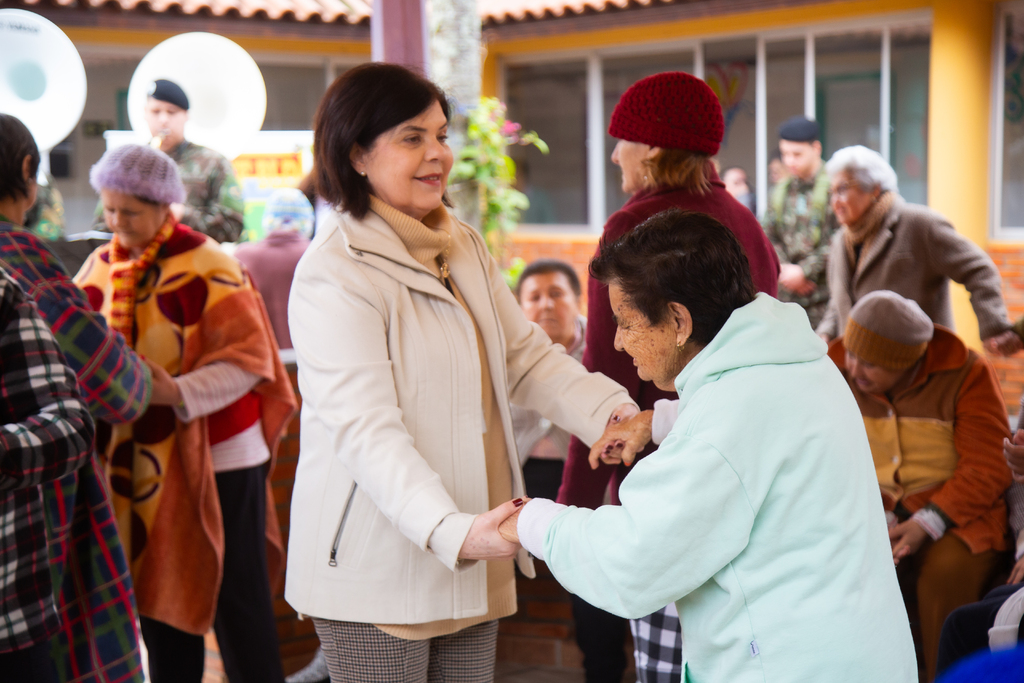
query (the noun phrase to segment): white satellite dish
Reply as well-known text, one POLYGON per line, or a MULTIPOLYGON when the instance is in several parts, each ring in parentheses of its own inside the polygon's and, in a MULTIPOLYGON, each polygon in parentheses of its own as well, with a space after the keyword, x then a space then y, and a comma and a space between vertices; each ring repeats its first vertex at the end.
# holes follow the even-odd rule
POLYGON ((244 49, 225 37, 209 33, 194 32, 175 36, 157 45, 140 62, 130 82, 127 100, 129 118, 133 131, 149 138, 150 132, 143 113, 150 86, 156 79, 165 79, 175 82, 184 90, 189 100, 189 119, 185 128, 185 138, 193 142, 213 148, 231 159, 241 153, 251 136, 261 129, 266 110, 266 86, 258 66, 244 49))
POLYGON ((79 122, 85 105, 87 89, 84 65, 71 40, 52 22, 34 13, 17 9, 0 9, 0 90, 0 112, 17 117, 29 128, 41 152, 47 152, 67 137, 79 122))

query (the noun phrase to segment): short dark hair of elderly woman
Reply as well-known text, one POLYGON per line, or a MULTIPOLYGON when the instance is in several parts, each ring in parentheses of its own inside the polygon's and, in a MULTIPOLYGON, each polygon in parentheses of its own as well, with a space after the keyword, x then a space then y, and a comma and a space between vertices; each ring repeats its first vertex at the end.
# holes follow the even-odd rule
POLYGON ((379 135, 426 111, 434 102, 439 103, 446 118, 450 120, 450 108, 445 94, 433 83, 421 75, 403 66, 384 63, 369 63, 350 69, 334 81, 321 100, 314 121, 314 161, 317 194, 332 205, 340 206, 357 218, 363 218, 369 209, 370 186, 368 180, 353 168, 350 155, 356 144, 365 150, 370 150, 379 135))
POLYGON ((565 276, 577 299, 581 296, 581 285, 578 275, 570 264, 557 259, 538 259, 527 265, 521 273, 516 283, 515 292, 518 299, 524 282, 533 276, 554 273, 561 273, 565 276))
POLYGON ((653 216, 618 240, 603 247, 590 266, 590 275, 603 283, 618 285, 629 302, 653 324, 659 324, 668 312, 670 302, 680 303, 689 310, 693 323, 692 340, 702 346, 707 345, 723 327, 733 311, 753 301, 755 293, 748 261, 742 246, 730 230, 708 214, 671 209, 653 216))
POLYGON ((17 199, 28 196, 29 191, 23 172, 24 157, 30 156, 30 173, 34 177, 38 171, 40 160, 40 154, 31 132, 17 117, 0 113, 0 199, 8 198, 17 199))

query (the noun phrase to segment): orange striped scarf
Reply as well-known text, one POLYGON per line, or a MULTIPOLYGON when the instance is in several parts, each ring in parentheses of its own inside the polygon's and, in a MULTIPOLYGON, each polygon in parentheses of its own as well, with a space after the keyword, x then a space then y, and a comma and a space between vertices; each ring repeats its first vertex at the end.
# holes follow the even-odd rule
POLYGON ((138 259, 132 259, 128 250, 120 242, 115 232, 111 241, 110 254, 110 274, 112 286, 111 309, 109 322, 110 326, 122 334, 133 348, 135 343, 132 332, 134 320, 135 297, 139 280, 146 273, 156 260, 161 247, 167 242, 174 232, 175 220, 170 216, 138 259))

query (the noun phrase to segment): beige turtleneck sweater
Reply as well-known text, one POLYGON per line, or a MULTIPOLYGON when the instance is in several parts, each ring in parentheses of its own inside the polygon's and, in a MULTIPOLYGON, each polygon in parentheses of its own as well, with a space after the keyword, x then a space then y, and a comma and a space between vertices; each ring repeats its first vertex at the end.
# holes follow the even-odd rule
MULTIPOLYGON (((482 401, 486 432, 482 434, 488 482, 489 508, 494 508, 512 497, 512 477, 506 442, 497 398, 494 390, 482 337, 476 321, 454 282, 449 278, 449 283, 456 298, 471 318, 476 332, 482 383, 482 401)), ((468 627, 514 614, 516 610, 515 578, 513 560, 487 562, 488 611, 485 615, 460 619, 451 619, 419 624, 377 624, 378 628, 393 636, 409 640, 421 640, 450 634, 468 627)), ((370 209, 388 223, 402 241, 412 257, 440 278, 441 269, 439 261, 449 245, 453 219, 443 205, 418 221, 371 195, 370 209)))

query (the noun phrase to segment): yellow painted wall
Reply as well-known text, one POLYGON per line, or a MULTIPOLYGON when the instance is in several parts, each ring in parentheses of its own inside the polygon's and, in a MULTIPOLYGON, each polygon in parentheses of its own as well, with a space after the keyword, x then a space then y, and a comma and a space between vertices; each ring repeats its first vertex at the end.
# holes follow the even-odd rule
MULTIPOLYGON (((992 3, 960 0, 933 0, 933 20, 929 94, 928 172, 928 194, 930 206, 946 216, 960 232, 982 247, 987 246, 989 230, 989 209, 990 127, 992 48, 995 12, 992 3)), ((964 287, 953 284, 952 289, 954 316, 958 333, 971 345, 980 348, 977 322, 964 287)))
MULTIPOLYGON (((352 55, 370 57, 370 45, 368 41, 335 40, 315 40, 238 35, 232 34, 228 37, 248 51, 266 51, 303 54, 314 54, 326 57, 352 55)), ((83 27, 60 27, 76 45, 110 45, 152 47, 180 32, 145 31, 83 27)))
POLYGON ((481 95, 484 97, 499 97, 499 79, 498 70, 500 67, 497 57, 488 49, 481 66, 481 95))
MULTIPOLYGON (((515 54, 556 50, 600 49, 615 45, 657 42, 690 38, 701 38, 724 33, 753 33, 790 26, 800 26, 814 23, 840 21, 874 15, 881 15, 930 8, 935 0, 853 0, 844 2, 826 2, 816 5, 771 9, 733 14, 697 18, 679 21, 602 30, 504 41, 496 40, 488 44, 489 55, 515 54)), ((958 0, 965 4, 983 3, 988 5, 988 0, 958 0)))

